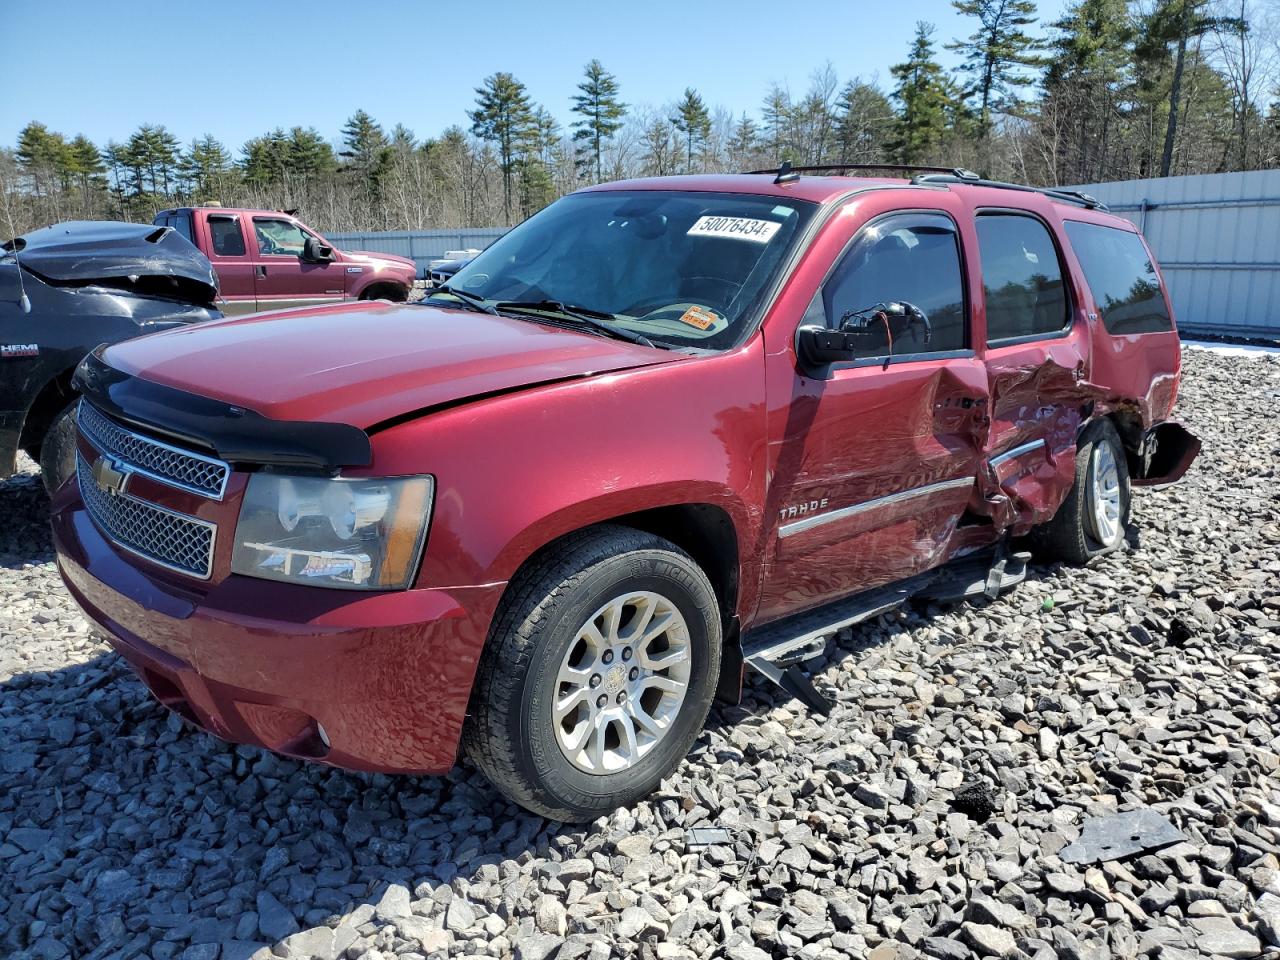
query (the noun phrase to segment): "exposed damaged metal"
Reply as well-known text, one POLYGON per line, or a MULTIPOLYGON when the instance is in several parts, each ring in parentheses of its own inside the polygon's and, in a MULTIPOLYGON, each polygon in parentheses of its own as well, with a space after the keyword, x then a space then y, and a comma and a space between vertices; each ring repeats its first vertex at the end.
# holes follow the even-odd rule
POLYGON ((75 366, 92 348, 175 326, 219 317, 217 278, 208 260, 182 237, 166 227, 110 222, 71 222, 44 228, 0 244, 0 479, 12 473, 19 448, 46 463, 46 483, 53 485, 68 465, 57 468, 44 440, 66 415, 76 395, 70 383, 75 366))

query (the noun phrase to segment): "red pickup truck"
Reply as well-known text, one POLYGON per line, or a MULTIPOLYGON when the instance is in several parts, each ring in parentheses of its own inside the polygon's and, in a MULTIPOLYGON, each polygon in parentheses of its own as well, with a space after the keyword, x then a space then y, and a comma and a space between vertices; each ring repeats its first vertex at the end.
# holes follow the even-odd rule
POLYGON ((416 265, 411 259, 386 253, 340 251, 288 211, 226 208, 217 205, 164 210, 157 214, 153 223, 175 229, 209 258, 219 279, 223 313, 236 314, 347 301, 384 299, 405 302, 416 278, 416 265))
POLYGON ((915 597, 993 596, 1023 577, 1026 534, 1048 557, 1080 564, 1125 546, 1131 485, 1172 483, 1188 468, 1200 444, 1172 419, 1181 354, 1162 280, 1140 233, 1087 196, 984 181, 965 171, 915 170, 909 179, 831 176, 784 169, 771 174, 664 178, 599 185, 557 201, 501 238, 421 303, 348 305, 216 321, 106 347, 81 363, 77 477, 54 496, 53 527, 60 571, 75 599, 165 706, 220 737, 342 767, 387 772, 444 772, 462 747, 509 798, 553 818, 586 819, 650 792, 694 743, 714 696, 735 697, 746 663, 820 710, 826 702, 793 663, 823 637, 915 597))

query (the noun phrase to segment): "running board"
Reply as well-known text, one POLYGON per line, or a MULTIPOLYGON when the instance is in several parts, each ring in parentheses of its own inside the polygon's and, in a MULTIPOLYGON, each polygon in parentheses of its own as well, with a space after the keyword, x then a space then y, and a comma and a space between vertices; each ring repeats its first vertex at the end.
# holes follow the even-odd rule
POLYGON ((1029 553, 1010 553, 1002 540, 995 551, 962 558, 943 567, 776 621, 747 632, 740 643, 744 662, 824 717, 832 706, 797 665, 821 653, 834 633, 889 612, 914 598, 951 602, 985 595, 991 598, 1025 580, 1029 553))

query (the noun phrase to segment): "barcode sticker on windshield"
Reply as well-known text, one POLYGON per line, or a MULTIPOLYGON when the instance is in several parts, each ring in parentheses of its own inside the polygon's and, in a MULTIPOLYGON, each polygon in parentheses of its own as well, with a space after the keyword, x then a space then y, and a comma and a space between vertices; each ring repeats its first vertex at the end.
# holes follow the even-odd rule
POLYGON ((778 222, 747 218, 715 216, 701 216, 687 231, 688 236, 719 237, 742 239, 760 243, 768 243, 781 226, 778 222))

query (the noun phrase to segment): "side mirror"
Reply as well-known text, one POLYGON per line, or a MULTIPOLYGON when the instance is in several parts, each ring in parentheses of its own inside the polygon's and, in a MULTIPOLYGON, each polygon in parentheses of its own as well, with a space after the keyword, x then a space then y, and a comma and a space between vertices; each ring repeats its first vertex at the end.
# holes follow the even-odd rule
POLYGON ((860 355, 866 356, 876 345, 884 343, 883 330, 868 328, 835 330, 821 325, 804 325, 797 329, 797 352, 806 366, 817 367, 850 360, 860 355))
POLYGON ((332 246, 323 243, 313 236, 307 236, 304 242, 304 247, 301 259, 305 262, 316 263, 325 263, 334 261, 334 251, 332 246))

